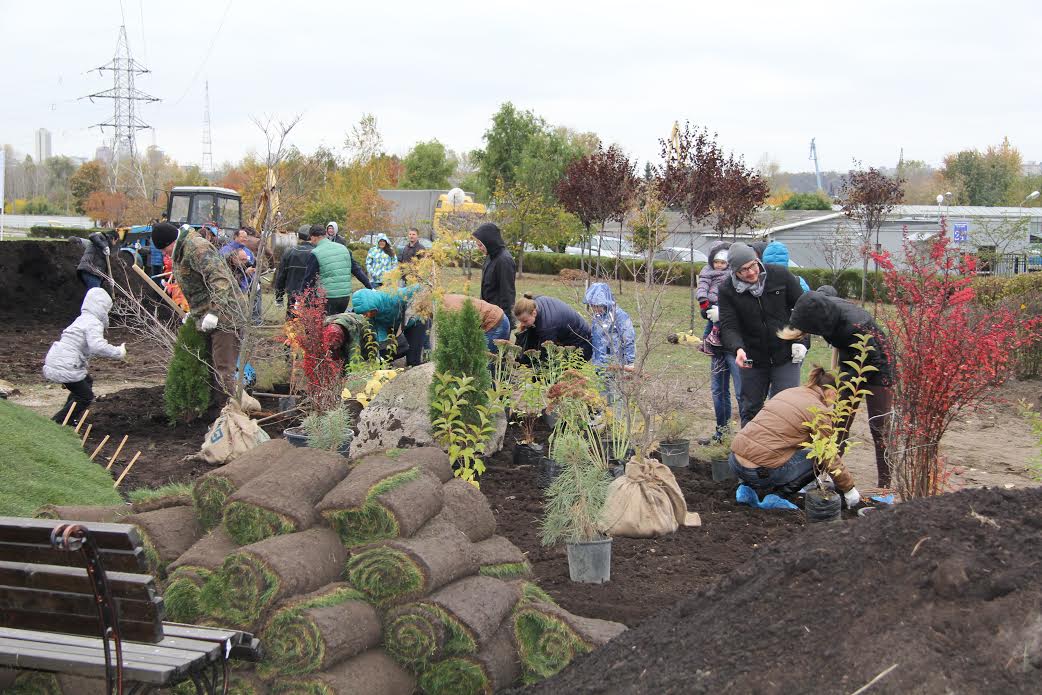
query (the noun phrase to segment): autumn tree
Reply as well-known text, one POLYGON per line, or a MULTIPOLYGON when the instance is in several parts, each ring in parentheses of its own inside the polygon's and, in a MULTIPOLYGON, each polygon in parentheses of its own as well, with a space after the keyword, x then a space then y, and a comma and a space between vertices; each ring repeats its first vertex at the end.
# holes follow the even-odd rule
POLYGON ((123 192, 96 191, 88 196, 84 209, 87 216, 97 223, 103 226, 118 226, 123 224, 129 204, 129 198, 123 192))
POLYGON ((103 163, 97 160, 83 163, 69 179, 69 186, 75 210, 80 214, 86 214, 86 204, 89 197, 93 192, 105 190, 108 174, 103 163))
POLYGON ((984 153, 977 150, 965 150, 946 156, 940 173, 947 190, 953 191, 954 203, 963 205, 988 206, 1017 205, 1021 199, 1016 193, 1018 181, 1021 177, 1021 156, 1018 150, 1011 145, 1007 138, 1000 145, 988 147, 984 153))
POLYGON ((712 209, 713 227, 722 236, 728 233, 736 240, 738 229, 749 225, 755 218, 756 213, 764 203, 770 193, 768 184, 758 172, 746 167, 741 157, 735 158, 732 154, 722 166, 716 184, 712 209))
POLYGON ((478 166, 481 180, 486 190, 495 191, 500 180, 507 189, 517 181, 517 170, 520 166, 524 150, 530 139, 546 127, 545 121, 530 111, 518 111, 510 101, 504 103, 492 118, 492 125, 484 134, 484 148, 473 152, 473 156, 478 166))
POLYGON ((435 139, 430 141, 417 143, 405 157, 402 161, 403 173, 398 187, 405 189, 447 189, 450 185, 450 178, 456 169, 455 158, 450 156, 443 144, 435 139))
POLYGON ((518 275, 523 274, 524 253, 527 244, 536 247, 545 246, 558 249, 576 238, 581 231, 581 224, 578 219, 538 193, 530 190, 521 182, 509 187, 498 186, 493 198, 495 212, 492 217, 500 227, 506 242, 511 248, 517 261, 518 275))
POLYGON ((851 170, 843 180, 841 195, 844 215, 858 223, 858 239, 860 243, 863 262, 861 301, 865 301, 867 293, 867 277, 870 254, 874 251, 878 251, 878 240, 879 232, 888 215, 903 197, 903 181, 899 178, 888 177, 873 166, 866 170, 861 168, 851 170))

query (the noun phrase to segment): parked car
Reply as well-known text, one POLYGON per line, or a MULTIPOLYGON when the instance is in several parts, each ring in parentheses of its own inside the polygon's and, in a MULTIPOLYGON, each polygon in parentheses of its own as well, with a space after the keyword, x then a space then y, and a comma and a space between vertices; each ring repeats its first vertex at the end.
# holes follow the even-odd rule
POLYGON ((704 263, 708 262, 708 258, 705 253, 696 249, 692 251, 692 249, 683 247, 668 247, 659 250, 654 255, 655 261, 682 262, 689 262, 704 263))
POLYGON ((565 254, 576 255, 588 255, 597 256, 599 251, 600 258, 608 258, 639 259, 643 257, 638 253, 627 239, 620 241, 618 237, 594 235, 589 242, 579 246, 568 246, 565 250, 565 254))

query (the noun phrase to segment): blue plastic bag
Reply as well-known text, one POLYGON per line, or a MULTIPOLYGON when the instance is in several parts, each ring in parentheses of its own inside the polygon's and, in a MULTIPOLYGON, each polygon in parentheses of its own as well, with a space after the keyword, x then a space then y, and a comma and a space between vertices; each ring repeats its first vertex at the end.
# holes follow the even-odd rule
POLYGON ((760 509, 772 509, 795 510, 799 508, 796 505, 788 501, 773 493, 766 495, 762 501, 759 498, 757 493, 750 487, 744 484, 740 484, 736 491, 736 502, 760 509))

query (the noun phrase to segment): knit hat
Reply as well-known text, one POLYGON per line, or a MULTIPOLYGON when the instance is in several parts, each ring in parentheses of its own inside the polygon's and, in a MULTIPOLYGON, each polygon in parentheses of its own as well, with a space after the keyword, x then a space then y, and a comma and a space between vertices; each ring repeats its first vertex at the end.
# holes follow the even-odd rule
POLYGON ((752 261, 758 260, 757 255, 753 248, 746 244, 741 242, 736 242, 730 246, 728 254, 728 263, 731 270, 736 272, 744 265, 752 261))
POLYGON ((306 225, 301 225, 298 229, 298 240, 306 242, 310 241, 310 225, 304 224, 306 225))
POLYGON ((714 256, 713 261, 728 261, 729 255, 728 249, 723 249, 714 256))
POLYGON ((164 249, 177 240, 178 234, 178 228, 174 225, 168 222, 160 222, 152 227, 151 237, 153 245, 160 250, 164 249))

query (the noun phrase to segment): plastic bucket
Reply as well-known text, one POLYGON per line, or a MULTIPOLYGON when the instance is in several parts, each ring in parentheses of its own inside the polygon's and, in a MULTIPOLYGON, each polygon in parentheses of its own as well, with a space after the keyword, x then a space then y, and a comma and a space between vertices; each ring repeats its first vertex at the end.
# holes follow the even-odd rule
POLYGON ((593 583, 598 584, 608 582, 610 578, 612 538, 606 538, 593 541, 567 544, 567 554, 570 578, 572 582, 593 583))
POLYGON ((560 475, 562 469, 561 466, 550 458, 542 457, 540 460, 537 475, 537 486, 544 489, 550 486, 555 479, 560 475))
POLYGON ((689 462, 689 440, 679 440, 672 442, 661 442, 659 445, 659 452, 662 463, 671 468, 684 468, 688 466, 689 462))
POLYGON ((841 497, 838 493, 831 491, 824 493, 819 489, 812 489, 805 494, 804 507, 808 522, 836 521, 840 519, 841 497))
POLYGON ((728 459, 715 459, 711 461, 712 473, 712 479, 717 482, 722 482, 735 479, 735 475, 730 466, 728 459))
POLYGON ((302 426, 286 428, 283 433, 284 438, 290 442, 293 446, 300 447, 306 447, 308 444, 308 437, 303 428, 302 426))
POLYGON ((550 430, 554 429, 556 425, 559 420, 559 416, 557 413, 549 412, 544 412, 542 416, 545 423, 550 430))
POLYGON ((513 462, 515 466, 526 465, 537 465, 543 456, 543 446, 539 444, 517 444, 513 451, 513 462))

